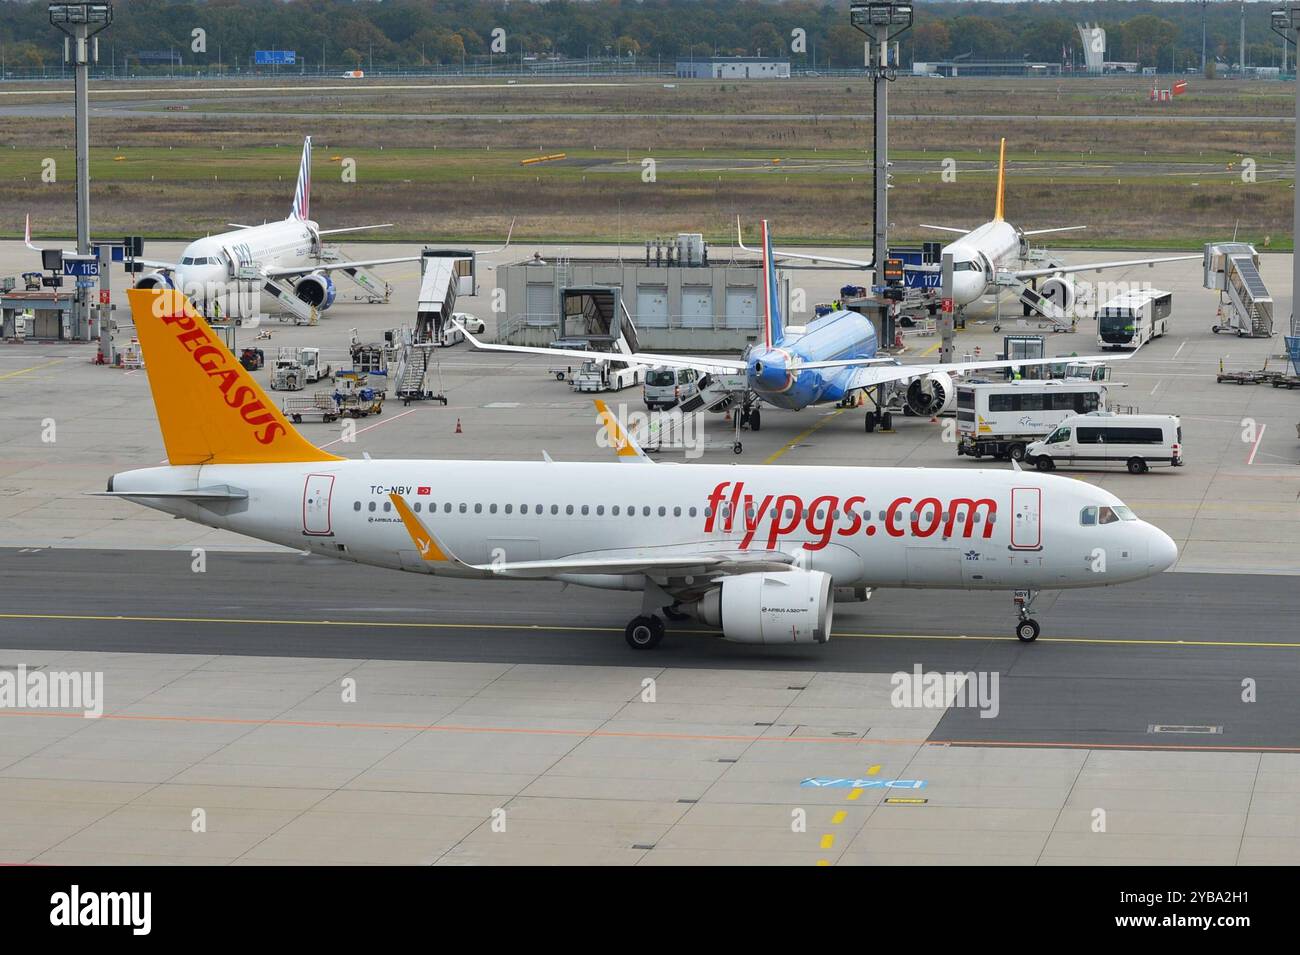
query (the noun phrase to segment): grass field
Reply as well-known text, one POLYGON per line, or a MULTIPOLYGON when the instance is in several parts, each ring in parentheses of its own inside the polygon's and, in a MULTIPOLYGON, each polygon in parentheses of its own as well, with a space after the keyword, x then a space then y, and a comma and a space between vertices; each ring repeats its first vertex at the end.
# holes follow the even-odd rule
MULTIPOLYGON (((282 217, 291 196, 302 134, 314 135, 313 215, 331 227, 394 220, 383 239, 495 239, 517 217, 516 236, 557 241, 629 241, 683 231, 701 231, 716 241, 729 241, 737 214, 750 224, 766 215, 784 242, 862 243, 870 231, 869 122, 855 118, 797 119, 795 113, 869 112, 869 87, 858 81, 780 83, 647 85, 567 89, 526 86, 386 92, 371 85, 348 92, 214 94, 193 103, 193 110, 258 112, 260 116, 197 116, 161 110, 186 94, 127 92, 111 96, 158 109, 93 121, 92 214, 96 231, 188 238, 228 223, 282 217), (375 116, 375 112, 484 114, 449 120, 375 116), (590 116, 507 120, 492 113, 585 112, 590 116), (757 111, 791 118, 753 120, 704 116, 757 111), (618 111, 680 113, 631 120, 601 114, 618 111), (522 167, 521 159, 564 152, 563 160, 522 167), (656 161, 655 182, 642 181, 646 158, 656 161), (355 168, 356 182, 343 182, 344 167, 355 168), (317 114, 319 118, 278 115, 285 111, 317 114)), ((1150 106, 1141 81, 899 81, 891 91, 891 113, 970 114, 971 119, 896 119, 891 125, 892 159, 897 163, 891 196, 891 233, 900 239, 934 238, 915 227, 921 220, 973 225, 991 214, 996 139, 1007 135, 1012 163, 1008 187, 1008 217, 1027 228, 1086 222, 1090 230, 1070 236, 1070 246, 1189 248, 1233 232, 1264 247, 1290 248, 1292 127, 1284 122, 1244 122, 1231 117, 1288 116, 1293 87, 1276 83, 1193 83, 1193 92, 1170 107, 1150 106), (1000 120, 987 117, 1013 108, 1042 115, 1144 115, 1144 122, 1000 120), (941 180, 943 159, 956 160, 957 181, 941 180), (1243 182, 1241 172, 1246 157, 1255 163, 1258 182, 1243 182), (1175 115, 1222 117, 1190 122, 1171 121, 1175 115)), ((15 217, 0 228, 13 235, 30 209, 39 235, 71 232, 74 169, 70 121, 27 117, 5 123, 9 149, 0 149, 0 205, 15 217), (45 160, 54 160, 57 182, 41 181, 45 160)))

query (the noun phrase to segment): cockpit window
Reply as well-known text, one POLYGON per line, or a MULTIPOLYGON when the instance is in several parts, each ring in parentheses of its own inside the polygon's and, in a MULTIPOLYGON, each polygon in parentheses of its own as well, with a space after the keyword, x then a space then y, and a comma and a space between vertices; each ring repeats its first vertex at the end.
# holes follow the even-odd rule
POLYGON ((953 271, 969 271, 976 270, 976 265, 974 261, 970 260, 963 260, 959 261, 955 261, 953 265, 953 271))
POLYGON ((183 257, 180 261, 180 265, 191 265, 195 263, 193 257, 183 257))
POLYGON ((1116 505, 1114 509, 1119 516, 1122 521, 1136 521, 1137 517, 1129 507, 1122 505, 1116 505))
POLYGON ((1098 509, 1098 523, 1102 525, 1118 522, 1120 518, 1113 508, 1107 506, 1103 506, 1098 509))
POLYGON ((1080 524, 1086 526, 1094 526, 1097 522, 1097 514, 1098 508, 1095 506, 1090 506, 1082 509, 1080 515, 1080 524))

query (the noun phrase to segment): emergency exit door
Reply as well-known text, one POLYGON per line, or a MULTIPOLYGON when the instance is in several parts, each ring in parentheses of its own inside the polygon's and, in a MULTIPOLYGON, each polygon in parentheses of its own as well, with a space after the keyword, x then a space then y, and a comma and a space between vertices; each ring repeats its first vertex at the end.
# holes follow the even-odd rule
POLYGON ((303 494, 303 534, 315 536, 327 536, 332 535, 330 513, 330 505, 334 480, 334 476, 325 474, 312 474, 307 476, 303 494))
POLYGON ((1012 488, 1012 514, 1011 545, 1012 549, 1038 550, 1042 548, 1041 535, 1041 488, 1012 488))

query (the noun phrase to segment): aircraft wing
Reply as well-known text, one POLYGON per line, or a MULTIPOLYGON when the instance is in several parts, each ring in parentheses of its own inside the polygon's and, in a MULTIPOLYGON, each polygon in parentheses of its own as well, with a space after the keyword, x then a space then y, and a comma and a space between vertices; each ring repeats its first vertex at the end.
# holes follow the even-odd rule
POLYGON ((697 369, 708 372, 725 374, 746 371, 748 365, 742 360, 640 353, 598 352, 540 347, 493 344, 482 342, 457 323, 453 323, 475 347, 481 350, 541 355, 551 357, 567 357, 582 361, 613 361, 650 367, 661 366, 697 369))
MULTIPOLYGON (((843 265, 856 268, 873 268, 873 263, 865 260, 849 259, 802 253, 796 253, 773 249, 773 256, 809 261, 843 265)), ((741 232, 740 219, 738 215, 737 220, 737 244, 742 251, 750 252, 761 255, 762 251, 745 246, 741 232)))
POLYGON ((1082 230, 1086 229, 1087 225, 1075 225, 1073 226, 1060 227, 1032 230, 1022 230, 1021 234, 1025 236, 1033 236, 1071 231, 1082 230))
POLYGON ((707 579, 725 575, 768 570, 785 570, 796 563, 796 557, 785 552, 754 548, 741 550, 731 541, 720 541, 717 546, 702 544, 684 546, 631 548, 581 553, 557 559, 511 562, 507 560, 486 564, 471 564, 457 558, 429 529, 400 494, 390 493, 390 498, 412 540, 425 562, 445 564, 484 577, 504 577, 520 579, 544 579, 566 574, 644 574, 648 576, 689 576, 707 579))
POLYGON ((384 223, 380 224, 376 224, 325 230, 320 230, 317 234, 322 236, 329 235, 334 235, 392 227, 394 223, 384 223))
POLYGON ((1143 265, 1152 266, 1156 264, 1179 261, 1204 259, 1201 254, 1170 256, 1142 259, 1120 260, 1076 265, 1053 268, 1043 268, 1014 271, 1008 270, 1015 278, 1021 280, 1053 275, 1090 271, 1100 271, 1109 269, 1133 267, 1143 265))
POLYGON ((138 258, 134 260, 141 265, 151 268, 166 270, 176 270, 179 264, 157 260, 138 258))
POLYGON ((1130 352, 1101 356, 1076 356, 1033 359, 894 365, 870 365, 858 368, 852 372, 843 387, 844 393, 863 388, 867 388, 890 382, 905 381, 931 374, 942 373, 959 376, 970 372, 996 369, 1069 363, 1102 363, 1131 358, 1137 352, 1130 352))
POLYGON ((969 234, 972 230, 963 228, 921 223, 919 227, 962 235, 969 234))
POLYGON ((407 256, 384 259, 346 261, 337 263, 326 263, 289 268, 268 268, 263 271, 268 278, 287 277, 308 274, 314 272, 354 268, 366 268, 384 265, 419 261, 421 256, 407 256))

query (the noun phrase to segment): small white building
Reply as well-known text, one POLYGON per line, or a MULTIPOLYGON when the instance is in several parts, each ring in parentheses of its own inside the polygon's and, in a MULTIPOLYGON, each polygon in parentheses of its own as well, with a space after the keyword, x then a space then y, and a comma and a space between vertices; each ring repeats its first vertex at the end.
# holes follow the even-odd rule
POLYGON ((677 78, 724 79, 790 78, 790 61, 761 57, 732 57, 710 57, 677 61, 676 74, 677 78))

